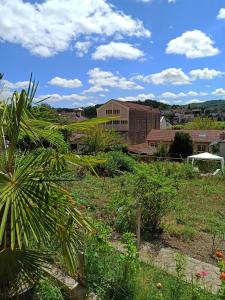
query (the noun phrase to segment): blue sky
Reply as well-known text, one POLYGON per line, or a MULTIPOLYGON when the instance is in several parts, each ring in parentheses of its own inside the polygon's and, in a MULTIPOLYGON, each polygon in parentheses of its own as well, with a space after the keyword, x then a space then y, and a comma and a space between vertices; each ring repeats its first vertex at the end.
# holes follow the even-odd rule
POLYGON ((1 96, 5 98, 15 89, 19 89, 27 86, 27 82, 31 71, 40 82, 37 95, 40 98, 48 96, 48 103, 56 107, 75 107, 103 103, 111 98, 131 101, 149 98, 171 104, 183 104, 211 99, 225 99, 225 67, 223 63, 225 59, 225 0, 62 0, 29 1, 21 0, 0 0, 0 7, 1 15, 5 17, 0 19, 0 72, 4 72, 4 80, 1 89, 1 96))

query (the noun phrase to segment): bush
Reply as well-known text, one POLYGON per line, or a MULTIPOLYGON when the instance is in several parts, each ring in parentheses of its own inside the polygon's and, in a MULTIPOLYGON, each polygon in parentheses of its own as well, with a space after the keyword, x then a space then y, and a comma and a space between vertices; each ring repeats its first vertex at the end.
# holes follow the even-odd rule
POLYGON ((122 300, 120 299, 128 300, 133 299, 134 290, 133 286, 135 281, 136 273, 139 267, 139 261, 138 263, 136 248, 133 241, 133 236, 127 233, 124 237, 126 254, 118 253, 113 247, 109 245, 108 241, 110 231, 99 222, 96 226, 98 230, 98 235, 89 237, 87 241, 85 253, 86 263, 86 275, 89 292, 93 292, 98 295, 101 299, 108 300, 114 299, 115 300, 122 300))
POLYGON ((143 233, 157 233, 161 231, 161 227, 160 227, 162 219, 174 206, 174 202, 176 190, 174 186, 173 182, 170 178, 166 177, 162 174, 158 173, 151 176, 147 176, 143 174, 138 175, 134 187, 134 197, 137 203, 140 203, 141 209, 141 228, 143 233))
POLYGON ((130 157, 128 155, 118 151, 112 151, 110 152, 101 154, 96 157, 104 161, 101 162, 96 164, 94 168, 94 169, 98 175, 102 176, 106 176, 113 177, 117 175, 121 175, 124 172, 133 172, 134 170, 135 161, 130 157))

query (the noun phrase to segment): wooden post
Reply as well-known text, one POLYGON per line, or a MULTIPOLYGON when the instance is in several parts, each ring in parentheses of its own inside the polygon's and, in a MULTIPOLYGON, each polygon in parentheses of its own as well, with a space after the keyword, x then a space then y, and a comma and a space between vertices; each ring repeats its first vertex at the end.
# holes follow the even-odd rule
POLYGON ((141 236, 141 204, 142 203, 138 202, 137 207, 137 248, 138 252, 140 250, 141 236))

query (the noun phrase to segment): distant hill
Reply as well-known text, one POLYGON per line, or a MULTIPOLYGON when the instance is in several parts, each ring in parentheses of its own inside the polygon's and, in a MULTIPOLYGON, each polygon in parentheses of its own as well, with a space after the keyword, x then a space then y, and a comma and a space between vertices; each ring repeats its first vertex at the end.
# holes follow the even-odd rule
MULTIPOLYGON (((225 111, 225 100, 211 100, 199 103, 194 103, 187 105, 171 105, 167 104, 157 101, 149 99, 144 100, 146 101, 142 101, 138 100, 133 102, 141 105, 150 106, 154 108, 158 108, 161 110, 167 109, 184 107, 193 109, 195 108, 199 108, 206 109, 214 111, 218 110, 222 110, 225 111)), ((83 107, 85 116, 88 118, 92 118, 97 116, 97 114, 96 109, 102 105, 103 104, 97 104, 94 106, 83 107)), ((73 111, 73 109, 65 109, 63 110, 73 111)), ((57 109, 59 111, 63 109, 57 109)))
POLYGON ((208 101, 207 101, 199 103, 194 103, 190 104, 190 107, 193 108, 200 108, 212 110, 225 110, 225 100, 210 100, 208 101))

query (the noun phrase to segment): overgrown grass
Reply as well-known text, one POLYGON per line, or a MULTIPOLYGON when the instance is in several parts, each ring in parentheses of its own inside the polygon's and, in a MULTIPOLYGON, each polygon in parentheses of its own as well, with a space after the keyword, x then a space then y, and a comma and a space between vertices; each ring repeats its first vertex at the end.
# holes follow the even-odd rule
MULTIPOLYGON (((142 171, 156 174, 163 171, 165 175, 172 178, 177 184, 178 189, 176 195, 176 204, 173 210, 163 218, 163 223, 164 231, 171 235, 185 241, 189 241, 198 236, 201 232, 214 234, 217 229, 220 229, 221 233, 225 232, 225 226, 223 221, 225 216, 224 177, 199 177, 194 174, 188 165, 184 164, 164 163, 155 162, 148 165, 144 164, 136 164, 136 172, 142 171)), ((110 203, 116 198, 120 198, 124 197, 128 204, 131 190, 133 187, 133 173, 125 173, 122 175, 111 178, 107 177, 99 177, 88 174, 82 181, 75 182, 72 188, 75 198, 77 198, 79 203, 86 205, 88 209, 109 222, 114 212, 112 211, 111 217, 109 214, 110 203)))

